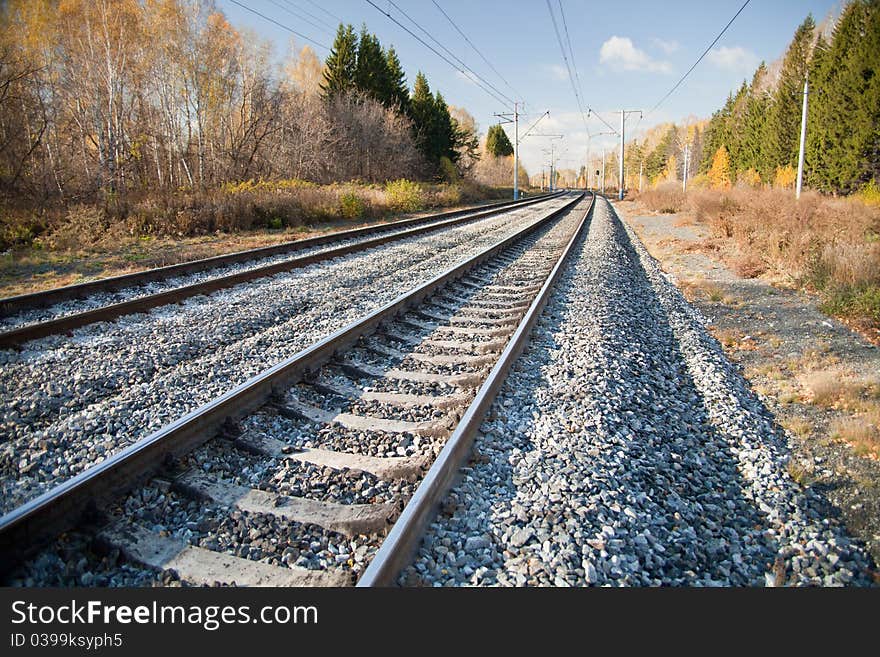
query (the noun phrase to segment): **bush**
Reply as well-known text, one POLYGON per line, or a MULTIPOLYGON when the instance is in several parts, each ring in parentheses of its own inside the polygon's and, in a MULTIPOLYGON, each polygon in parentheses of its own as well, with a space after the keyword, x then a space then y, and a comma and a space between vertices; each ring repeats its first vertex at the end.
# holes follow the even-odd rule
POLYGON ((404 179, 400 179, 392 182, 388 182, 385 186, 386 204, 392 211, 403 212, 416 212, 424 206, 423 191, 421 187, 418 183, 404 179))
POLYGON ((339 196, 340 206, 340 214, 347 219, 358 219, 364 216, 366 209, 366 205, 363 199, 357 194, 353 192, 344 192, 339 196))
POLYGON ((673 214, 679 212, 685 208, 686 195, 682 190, 680 184, 673 182, 665 182, 652 189, 649 189, 641 193, 638 198, 649 208, 656 211, 667 214, 673 214))
POLYGON ((855 195, 864 203, 871 206, 880 207, 880 186, 878 186, 876 180, 872 180, 868 183, 855 195))

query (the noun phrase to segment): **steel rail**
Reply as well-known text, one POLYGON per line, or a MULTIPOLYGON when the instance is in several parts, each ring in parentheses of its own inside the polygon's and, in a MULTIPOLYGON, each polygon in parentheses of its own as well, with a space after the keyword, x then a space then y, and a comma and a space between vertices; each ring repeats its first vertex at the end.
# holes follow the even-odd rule
POLYGON ((506 201, 484 204, 462 209, 432 214, 421 217, 391 221, 273 245, 219 255, 151 269, 64 286, 42 291, 8 297, 0 299, 0 318, 26 310, 49 306, 60 302, 84 297, 97 292, 113 291, 178 276, 284 253, 293 253, 314 247, 364 235, 414 226, 473 213, 508 208, 551 197, 551 193, 517 201, 506 201))
POLYGON ((479 253, 464 260, 370 313, 248 380, 214 400, 180 418, 13 510, 0 518, 0 573, 5 572, 46 541, 73 527, 87 510, 101 506, 123 494, 159 470, 169 458, 179 457, 211 439, 225 423, 237 421, 266 404, 276 391, 290 387, 334 357, 339 352, 355 344, 359 338, 372 332, 380 325, 416 305, 438 289, 456 280, 512 244, 572 209, 584 196, 580 194, 569 203, 522 228, 479 253))
POLYGON ((399 574, 410 562, 422 538, 425 528, 433 517, 443 498, 457 479, 461 467, 470 453, 476 435, 509 370, 528 342, 531 331, 548 300, 553 287, 574 247, 583 234, 595 204, 594 194, 589 207, 554 267, 494 366, 436 459, 357 583, 359 587, 393 586, 399 574))
MULTIPOLYGON (((404 221, 416 221, 420 224, 395 233, 384 235, 347 245, 246 270, 85 311, 23 326, 0 333, 0 348, 16 347, 28 341, 62 333, 94 323, 112 320, 124 315, 144 312, 159 306, 175 303, 196 295, 207 294, 242 283, 303 267, 428 232, 490 217, 512 209, 509 202, 503 206, 436 221, 436 215, 429 224, 425 218, 404 221)), ((526 207, 556 197, 547 195, 518 202, 514 208, 526 207)), ((354 229, 370 233, 374 230, 354 229)), ((351 238, 354 231, 346 231, 351 238)))

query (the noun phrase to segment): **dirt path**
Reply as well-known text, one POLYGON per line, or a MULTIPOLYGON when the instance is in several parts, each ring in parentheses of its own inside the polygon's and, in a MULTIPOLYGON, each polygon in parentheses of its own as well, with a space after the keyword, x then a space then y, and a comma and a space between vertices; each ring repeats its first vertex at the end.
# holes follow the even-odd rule
POLYGON ((630 224, 665 271, 707 319, 710 328, 729 356, 743 368, 744 374, 789 435, 792 451, 791 474, 803 484, 819 489, 834 506, 828 513, 839 514, 852 534, 866 542, 876 562, 880 563, 880 425, 880 350, 836 320, 819 311, 815 300, 800 292, 776 288, 764 280, 740 278, 718 258, 700 246, 710 236, 708 230, 682 216, 652 214, 631 201, 614 204, 622 219, 630 224))

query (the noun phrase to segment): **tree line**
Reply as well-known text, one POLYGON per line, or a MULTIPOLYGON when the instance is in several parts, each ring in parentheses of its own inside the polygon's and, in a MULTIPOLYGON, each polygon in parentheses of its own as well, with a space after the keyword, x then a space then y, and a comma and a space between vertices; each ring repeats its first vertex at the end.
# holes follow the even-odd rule
POLYGON ((432 93, 426 76, 421 72, 417 74, 412 93, 408 90, 401 64, 393 47, 383 48, 379 40, 363 26, 358 36, 351 25, 340 25, 330 53, 326 60, 321 89, 325 99, 331 101, 339 96, 356 94, 363 98, 371 98, 411 121, 413 137, 420 153, 428 164, 432 173, 439 173, 449 177, 466 155, 470 164, 478 160, 478 139, 476 134, 453 117, 445 100, 439 91, 432 93))
POLYGON ((348 180, 375 182, 398 178, 455 175, 457 166, 471 166, 477 156, 476 135, 453 119, 441 93, 431 93, 424 75, 418 75, 411 95, 396 53, 363 29, 358 39, 351 26, 341 27, 326 67, 308 47, 290 56, 280 71, 266 42, 233 27, 209 0, 6 0, 0 8, 0 158, 0 194, 8 200, 48 203, 125 197, 127 193, 216 187, 231 180, 298 178, 321 183, 348 180))
POLYGON ((880 178, 880 14, 880 0, 853 0, 844 8, 828 38, 819 32, 812 17, 808 16, 796 30, 775 81, 764 62, 759 66, 750 82, 745 82, 710 119, 699 170, 718 183, 774 184, 787 186, 793 183, 798 159, 804 82, 808 78, 810 87, 805 156, 805 184, 827 193, 851 193, 880 178))

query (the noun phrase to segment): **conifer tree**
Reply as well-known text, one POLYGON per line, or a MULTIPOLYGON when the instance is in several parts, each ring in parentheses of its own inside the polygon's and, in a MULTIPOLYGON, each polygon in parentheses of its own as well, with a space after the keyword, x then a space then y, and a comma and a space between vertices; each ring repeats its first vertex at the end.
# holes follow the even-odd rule
POLYGON ((767 69, 763 61, 756 71, 748 90, 744 116, 736 131, 740 134, 739 145, 739 153, 736 167, 738 171, 753 170, 759 172, 767 168, 763 165, 765 158, 765 127, 769 102, 769 97, 762 87, 767 74, 767 69))
POLYGON ((812 46, 815 23, 810 14, 798 28, 784 58, 779 80, 770 108, 766 125, 765 137, 767 153, 765 165, 770 171, 780 167, 797 165, 801 119, 802 95, 812 46))
POLYGON ((402 66, 394 48, 390 46, 385 53, 387 77, 386 82, 387 86, 385 97, 389 106, 397 107, 403 114, 408 114, 410 110, 410 98, 405 76, 402 66))
POLYGON ((329 98, 339 93, 350 91, 356 88, 356 81, 358 42, 353 26, 340 24, 331 50, 326 60, 323 74, 324 80, 320 87, 325 98, 329 98))
POLYGON ((486 146, 486 151, 494 157, 500 157, 509 156, 514 154, 514 148, 508 137, 500 124, 497 124, 490 127, 487 133, 486 146))
POLYGON ((369 33, 363 25, 360 35, 358 45, 354 79, 356 87, 361 91, 371 96, 384 104, 390 104, 390 99, 388 95, 389 77, 386 58, 379 41, 377 37, 369 33))

